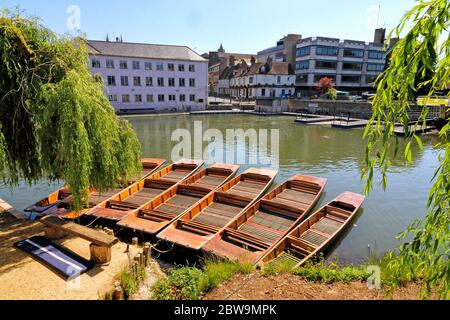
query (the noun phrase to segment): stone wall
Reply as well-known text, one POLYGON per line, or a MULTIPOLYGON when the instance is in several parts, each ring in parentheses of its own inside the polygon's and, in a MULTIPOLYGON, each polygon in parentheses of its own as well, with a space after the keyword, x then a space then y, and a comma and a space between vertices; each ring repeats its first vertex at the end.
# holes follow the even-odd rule
MULTIPOLYGON (((320 100, 308 100, 290 99, 288 105, 288 112, 299 112, 337 116, 349 116, 353 118, 368 119, 372 116, 372 112, 371 105, 367 102, 340 101, 320 100)), ((420 115, 422 108, 417 106, 411 106, 410 115, 411 122, 417 120, 420 115)), ((428 118, 431 119, 439 118, 439 108, 430 107, 428 118)))

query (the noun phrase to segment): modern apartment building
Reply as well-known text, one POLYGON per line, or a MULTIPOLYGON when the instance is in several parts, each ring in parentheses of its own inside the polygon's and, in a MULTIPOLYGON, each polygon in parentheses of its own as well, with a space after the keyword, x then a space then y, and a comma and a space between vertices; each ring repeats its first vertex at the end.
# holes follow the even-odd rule
POLYGON ((374 89, 373 84, 378 75, 385 69, 386 61, 386 54, 383 47, 384 41, 383 29, 377 29, 375 36, 375 42, 367 43, 361 41, 349 40, 343 40, 332 38, 322 37, 308 38, 302 39, 297 45, 295 70, 296 68, 296 80, 297 92, 303 94, 311 93, 317 83, 321 78, 326 77, 332 78, 339 90, 354 92, 373 91, 374 89))
POLYGON ((266 63, 270 59, 275 62, 287 62, 294 66, 296 59, 296 46, 302 38, 302 36, 298 34, 289 34, 277 42, 276 46, 268 48, 258 52, 257 57, 257 62, 262 63, 266 63))
POLYGON ((164 45, 116 42, 87 40, 89 53, 91 73, 102 75, 107 88, 107 95, 116 112, 141 111, 201 110, 206 108, 207 100, 208 74, 208 61, 186 46, 164 45))

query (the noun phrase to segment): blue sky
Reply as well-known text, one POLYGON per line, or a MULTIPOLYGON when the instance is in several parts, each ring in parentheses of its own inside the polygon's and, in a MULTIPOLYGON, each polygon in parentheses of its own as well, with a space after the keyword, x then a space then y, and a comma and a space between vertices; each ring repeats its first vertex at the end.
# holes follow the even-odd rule
POLYGON ((45 25, 60 34, 68 32, 67 21, 70 15, 66 11, 71 4, 80 7, 80 21, 81 31, 90 39, 104 40, 107 34, 111 37, 121 35, 124 41, 187 45, 201 53, 217 49, 222 41, 227 52, 253 53, 274 45, 284 35, 290 33, 301 33, 304 37, 315 36, 325 36, 372 42, 374 29, 377 25, 378 5, 381 9, 379 26, 389 29, 395 27, 404 13, 414 5, 415 0, 323 0, 319 1, 303 0, 228 0, 224 1, 198 0, 88 0, 60 0, 56 1, 32 0, 2 0, 0 7, 14 8, 17 4, 27 13, 41 17, 45 25))

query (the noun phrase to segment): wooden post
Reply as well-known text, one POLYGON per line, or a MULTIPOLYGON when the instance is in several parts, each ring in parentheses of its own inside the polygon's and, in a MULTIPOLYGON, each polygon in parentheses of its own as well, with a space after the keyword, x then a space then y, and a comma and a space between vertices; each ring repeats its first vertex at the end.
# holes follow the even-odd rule
POLYGON ((113 294, 113 300, 124 300, 124 292, 123 288, 119 285, 120 286, 116 286, 114 291, 113 294))
POLYGON ((146 242, 144 245, 143 251, 144 255, 144 261, 145 267, 148 267, 150 260, 151 250, 151 246, 149 242, 146 242))
POLYGON ((90 245, 91 261, 97 264, 108 264, 111 260, 111 248, 107 246, 99 246, 92 243, 90 245))

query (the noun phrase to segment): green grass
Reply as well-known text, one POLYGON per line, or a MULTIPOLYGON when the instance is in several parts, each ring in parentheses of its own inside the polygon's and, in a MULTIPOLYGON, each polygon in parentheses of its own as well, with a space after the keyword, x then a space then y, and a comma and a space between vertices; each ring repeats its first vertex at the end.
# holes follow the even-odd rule
POLYGON ((122 271, 119 277, 120 282, 125 294, 126 298, 135 293, 136 293, 139 288, 140 283, 148 277, 144 268, 140 267, 135 271, 131 272, 129 267, 126 268, 126 269, 122 271))
POLYGON ((316 282, 320 282, 329 284, 337 282, 348 283, 355 281, 366 281, 371 275, 367 270, 367 266, 342 266, 335 262, 328 265, 323 261, 322 261, 315 264, 311 263, 307 263, 303 266, 294 270, 293 274, 297 275, 303 278, 308 281, 316 282))
POLYGON ((167 278, 159 280, 152 288, 152 299, 157 300, 199 300, 206 293, 217 287, 220 283, 229 279, 239 273, 247 274, 253 272, 253 266, 250 264, 244 264, 237 262, 212 259, 208 259, 204 261, 202 270, 196 267, 183 267, 169 271, 167 278))

